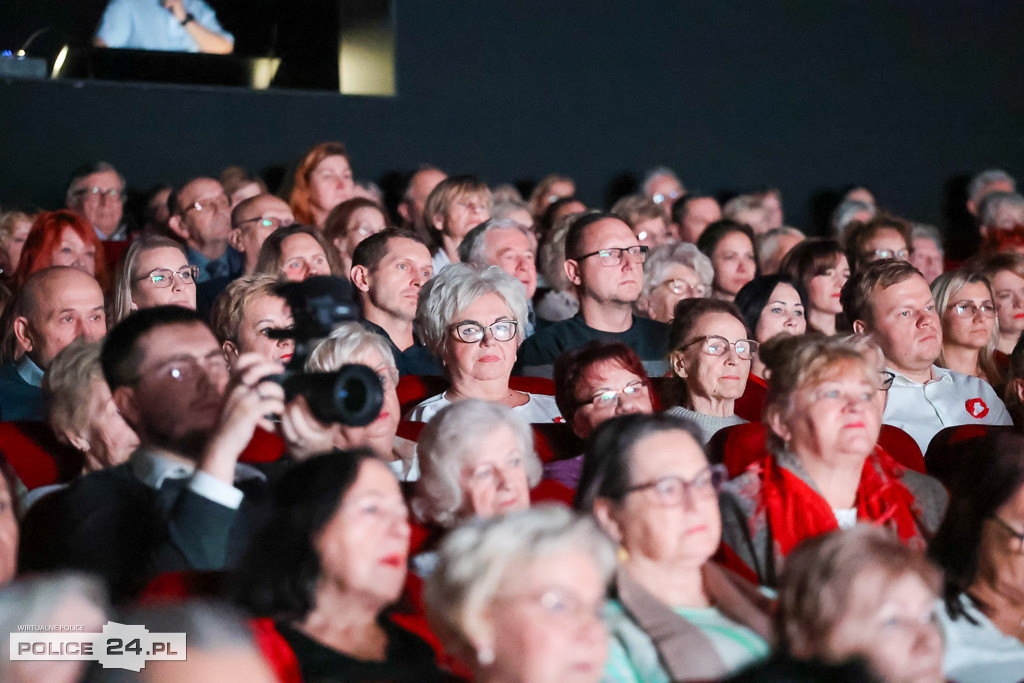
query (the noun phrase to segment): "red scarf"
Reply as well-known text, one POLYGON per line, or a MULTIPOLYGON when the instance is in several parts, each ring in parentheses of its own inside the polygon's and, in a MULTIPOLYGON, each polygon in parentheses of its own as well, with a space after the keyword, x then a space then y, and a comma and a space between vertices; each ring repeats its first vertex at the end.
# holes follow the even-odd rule
MULTIPOLYGON (((786 557, 801 541, 838 529, 838 523, 828 502, 798 475, 779 464, 773 455, 761 461, 763 487, 761 505, 775 544, 776 558, 786 557)), ((900 480, 905 470, 878 447, 866 458, 856 496, 857 517, 859 521, 868 521, 891 528, 908 547, 923 550, 927 544, 918 523, 915 497, 900 480)))

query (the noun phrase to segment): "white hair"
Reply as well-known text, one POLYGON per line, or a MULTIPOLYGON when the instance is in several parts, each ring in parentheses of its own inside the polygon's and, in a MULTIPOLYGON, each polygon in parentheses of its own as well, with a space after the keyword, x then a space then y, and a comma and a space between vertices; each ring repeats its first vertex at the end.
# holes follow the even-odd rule
POLYGON ((936 244, 940 254, 944 253, 943 243, 941 235, 937 227, 933 225, 921 223, 913 223, 911 231, 911 241, 918 239, 927 239, 936 244))
POLYGON ((654 249, 644 264, 644 283, 640 299, 647 297, 658 286, 663 282, 666 271, 674 265, 679 264, 687 267, 693 270, 704 287, 705 294, 710 294, 714 273, 713 267, 710 259, 693 244, 684 242, 666 245, 654 249))
POLYGON ((368 329, 358 322, 346 322, 339 325, 325 338, 316 343, 305 365, 305 370, 312 372, 333 372, 350 363, 361 363, 368 351, 377 351, 386 364, 397 372, 397 368, 392 351, 386 340, 378 334, 368 329))
POLYGON ((651 186, 656 179, 663 176, 668 177, 675 181, 680 187, 682 192, 685 193, 685 187, 674 171, 666 166, 659 166, 647 171, 641 183, 641 191, 646 195, 650 195, 651 186))
POLYGON ((968 199, 976 202, 979 201, 979 197, 987 187, 995 183, 1002 182, 1008 183, 1010 187, 1014 190, 1016 189, 1016 180, 1006 172, 1000 169, 987 169, 974 176, 969 183, 967 190, 968 199))
POLYGON ((831 234, 842 241, 846 229, 853 219, 856 214, 863 212, 868 212, 873 218, 877 213, 877 209, 875 205, 857 200, 847 199, 841 202, 834 210, 831 215, 829 222, 831 234))
POLYGON ((978 208, 978 223, 983 226, 990 225, 995 225, 999 212, 1006 208, 1024 208, 1024 197, 1016 192, 994 191, 985 195, 978 208))
POLYGON ((486 260, 487 234, 494 230, 511 230, 519 232, 524 235, 536 251, 535 240, 530 230, 516 221, 506 218, 496 219, 492 218, 475 227, 467 234, 459 248, 460 260, 477 268, 485 268, 490 265, 486 260))

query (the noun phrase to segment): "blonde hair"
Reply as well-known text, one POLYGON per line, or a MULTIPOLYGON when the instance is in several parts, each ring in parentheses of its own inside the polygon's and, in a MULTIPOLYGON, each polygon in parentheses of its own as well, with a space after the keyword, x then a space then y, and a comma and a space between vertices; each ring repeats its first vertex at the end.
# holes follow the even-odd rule
POLYGON ((279 281, 276 277, 269 275, 255 274, 241 277, 231 282, 217 298, 214 304, 211 315, 211 327, 220 344, 229 341, 237 344, 239 332, 249 309, 255 301, 267 296, 277 296, 275 288, 279 281))
MULTIPOLYGON (((990 299, 994 299, 990 282, 984 274, 978 271, 960 269, 940 274, 932 283, 931 289, 940 319, 944 318, 947 309, 953 299, 965 285, 978 283, 984 284, 990 299)), ((997 317, 988 343, 979 351, 978 366, 985 375, 988 382, 994 386, 1002 384, 1004 379, 1001 371, 995 363, 993 355, 998 337, 998 319, 997 317)), ((944 355, 945 343, 935 364, 941 367, 947 367, 944 355)))

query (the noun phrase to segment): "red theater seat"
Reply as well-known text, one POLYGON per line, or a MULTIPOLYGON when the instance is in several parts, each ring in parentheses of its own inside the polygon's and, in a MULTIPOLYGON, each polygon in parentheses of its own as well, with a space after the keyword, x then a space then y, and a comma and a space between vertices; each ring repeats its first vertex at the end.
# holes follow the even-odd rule
POLYGON ((24 485, 29 489, 57 483, 70 481, 81 473, 84 462, 84 456, 79 450, 60 442, 47 423, 35 421, 9 421, 0 423, 0 455, 8 462, 24 485))

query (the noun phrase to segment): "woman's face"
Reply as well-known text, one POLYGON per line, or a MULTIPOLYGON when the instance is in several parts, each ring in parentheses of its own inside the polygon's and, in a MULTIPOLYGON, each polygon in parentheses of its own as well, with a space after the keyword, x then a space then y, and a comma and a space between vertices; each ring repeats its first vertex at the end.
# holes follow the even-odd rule
POLYGON ((630 487, 653 485, 628 493, 621 504, 610 508, 607 516, 599 514, 598 519, 630 555, 668 566, 693 568, 701 566, 717 551, 721 536, 721 521, 716 490, 704 451, 689 433, 681 430, 658 432, 634 444, 630 460, 630 487))
POLYGON ((651 414, 653 409, 650 391, 642 378, 626 368, 616 360, 601 360, 590 365, 581 373, 576 386, 575 398, 581 404, 573 418, 573 429, 579 437, 585 438, 603 422, 617 415, 637 413, 651 414))
POLYGON ((20 536, 18 523, 15 514, 13 493, 9 489, 5 478, 0 475, 0 586, 7 585, 14 577, 16 572, 19 540, 20 536))
POLYGON ((1024 279, 1007 270, 1003 270, 996 273, 992 278, 992 287, 997 308, 997 316, 1000 333, 1009 336, 1018 336, 1024 329, 1024 279))
POLYGON ((381 232, 387 227, 384 215, 376 208, 368 206, 355 210, 350 218, 347 232, 343 242, 345 254, 350 257, 359 243, 371 235, 381 232))
POLYGON ((311 276, 318 275, 331 275, 330 266, 325 252, 318 241, 310 235, 302 233, 298 233, 285 238, 281 243, 281 272, 285 279, 292 281, 302 281, 311 276))
POLYGON ((502 298, 497 293, 491 292, 479 298, 452 319, 449 343, 445 363, 451 375, 453 386, 463 385, 466 381, 495 381, 507 383, 516 359, 519 336, 504 342, 497 341, 489 329, 485 331, 484 336, 479 342, 471 343, 463 342, 455 330, 455 326, 467 322, 473 322, 482 326, 489 326, 496 322, 514 320, 514 316, 502 298))
POLYGON ((646 312, 652 319, 664 322, 669 322, 673 319, 675 304, 682 299, 701 297, 707 293, 696 272, 692 268, 676 262, 669 267, 662 282, 653 288, 646 298, 646 312))
POLYGON ((872 451, 877 441, 884 407, 884 394, 863 363, 845 359, 828 367, 818 382, 798 388, 790 401, 792 407, 786 416, 779 415, 769 418, 770 427, 788 446, 789 450, 801 457, 815 457, 830 463, 861 461, 872 451))
POLYGON ((114 403, 107 383, 101 379, 95 379, 92 384, 89 423, 86 430, 87 448, 82 448, 94 470, 117 465, 124 463, 139 444, 139 439, 133 430, 125 422, 114 403))
POLYGON ((464 498, 463 508, 460 517, 465 518, 473 516, 487 518, 529 508, 530 503, 528 478, 526 470, 525 457, 518 438, 511 428, 501 424, 475 445, 473 457, 463 463, 459 476, 459 482, 464 498))
POLYGON ((483 634, 476 634, 476 646, 494 650, 494 662, 487 670, 494 673, 494 680, 527 681, 534 683, 595 683, 600 680, 607 654, 607 632, 599 613, 604 601, 605 583, 592 557, 581 550, 570 550, 563 553, 536 558, 523 570, 509 573, 484 615, 483 634))
POLYGON ((944 346, 958 346, 973 349, 983 349, 992 338, 995 326, 994 305, 987 286, 981 282, 964 284, 952 297, 942 313, 943 340, 944 346), (981 309, 986 308, 988 313, 981 309))
POLYGON ((787 283, 779 283, 772 292, 766 306, 762 309, 754 335, 757 342, 763 343, 780 334, 786 334, 794 336, 804 334, 806 330, 806 323, 804 307, 796 290, 793 286, 787 283))
POLYGON ((95 278, 96 272, 95 246, 91 244, 86 244, 78 234, 71 227, 65 227, 59 242, 55 247, 49 266, 69 266, 77 268, 95 278))
POLYGON ((1000 585, 1014 586, 1018 591, 1024 584, 1024 548, 1020 536, 1024 528, 1024 487, 1022 487, 1005 504, 998 508, 993 516, 982 523, 982 530, 979 548, 978 576, 995 576, 1000 585))
POLYGON ((371 459, 362 461, 358 475, 331 518, 313 537, 313 546, 320 558, 321 570, 320 581, 332 583, 347 594, 357 595, 382 606, 395 600, 400 595, 405 581, 410 534, 407 509, 396 478, 383 462, 371 459))
POLYGON ((747 283, 755 277, 756 271, 756 264, 753 245, 748 237, 743 232, 731 232, 723 237, 718 243, 713 251, 711 259, 714 270, 714 286, 717 291, 732 297, 747 283))
POLYGON ((255 352, 272 361, 284 364, 291 360, 294 349, 294 339, 271 339, 268 330, 291 328, 294 323, 289 307, 282 297, 268 295, 258 298, 246 307, 245 314, 238 332, 238 342, 235 356, 249 352, 255 352))
POLYGON ((160 247, 144 251, 140 254, 135 268, 131 287, 133 310, 149 308, 164 305, 176 305, 195 310, 197 292, 196 285, 189 272, 185 270, 189 265, 184 253, 179 249, 171 247, 160 247), (165 287, 158 287, 151 277, 157 271, 162 271, 156 274, 171 284, 165 287), (183 271, 187 273, 188 281, 180 275, 183 271))
POLYGON ((909 260, 909 246, 901 233, 897 230, 890 228, 883 228, 878 230, 863 244, 861 255, 865 264, 884 258, 898 258, 904 260, 909 260))
POLYGON ((2 248, 7 253, 8 272, 13 274, 16 271, 26 239, 33 223, 29 220, 20 220, 15 223, 10 236, 4 236, 2 243, 2 248))
POLYGON ((840 293, 843 286, 850 277, 850 271, 846 255, 839 254, 835 266, 818 275, 811 278, 806 285, 809 299, 809 307, 818 312, 828 314, 837 314, 842 312, 842 307, 840 303, 840 293))
POLYGON ((373 369, 380 379, 383 391, 383 400, 380 412, 373 422, 361 427, 338 426, 344 449, 364 446, 380 451, 381 456, 389 455, 393 447, 393 441, 399 424, 401 411, 396 389, 399 376, 392 357, 385 358, 375 349, 369 348, 351 358, 346 362, 361 364, 373 369))
POLYGON ((337 155, 324 158, 311 173, 309 179, 310 205, 324 214, 329 212, 339 204, 355 196, 353 175, 348 161, 344 156, 337 155))
POLYGON ((752 360, 740 358, 733 344, 737 341, 747 339, 747 334, 743 323, 729 313, 713 312, 701 316, 693 328, 686 342, 693 342, 687 348, 673 353, 673 371, 685 379, 688 395, 720 400, 736 399, 743 395, 752 360), (704 339, 709 336, 723 337, 730 345, 721 356, 710 355, 705 349, 704 339))
POLYGON ((840 660, 858 656, 864 658, 872 670, 884 680, 912 683, 939 683, 946 680, 942 669, 943 644, 935 613, 936 595, 917 574, 907 573, 895 580, 879 571, 866 571, 855 578, 846 614, 829 635, 827 641, 829 659, 840 660))

